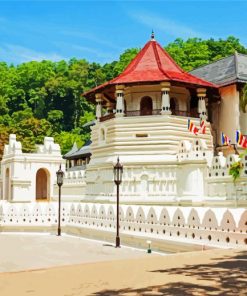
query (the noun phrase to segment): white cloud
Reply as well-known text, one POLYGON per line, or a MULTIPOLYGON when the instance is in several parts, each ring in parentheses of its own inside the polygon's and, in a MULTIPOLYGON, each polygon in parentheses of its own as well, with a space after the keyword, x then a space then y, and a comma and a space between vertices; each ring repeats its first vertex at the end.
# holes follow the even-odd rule
POLYGON ((6 60, 10 62, 17 63, 25 62, 30 61, 38 61, 47 60, 58 61, 66 58, 56 53, 45 53, 36 51, 19 45, 11 44, 5 44, 1 46, 0 47, 0 60, 6 60))
POLYGON ((70 46, 72 47, 70 48, 76 49, 74 50, 78 50, 82 52, 87 52, 92 54, 97 57, 106 58, 111 58, 112 56, 112 54, 106 52, 100 51, 97 49, 84 46, 74 44, 70 46))
POLYGON ((160 18, 162 17, 156 15, 144 12, 140 12, 136 13, 129 13, 130 17, 131 17, 138 22, 149 27, 151 29, 155 29, 163 31, 168 35, 171 35, 177 38, 177 37, 181 37, 185 38, 194 37, 208 38, 209 36, 203 33, 197 31, 191 28, 186 25, 168 19, 164 17, 160 18))
POLYGON ((122 50, 122 48, 116 45, 116 44, 106 40, 102 37, 100 38, 90 33, 75 31, 64 30, 64 31, 59 32, 65 35, 79 38, 84 39, 95 42, 96 43, 105 46, 115 49, 120 50, 122 50))

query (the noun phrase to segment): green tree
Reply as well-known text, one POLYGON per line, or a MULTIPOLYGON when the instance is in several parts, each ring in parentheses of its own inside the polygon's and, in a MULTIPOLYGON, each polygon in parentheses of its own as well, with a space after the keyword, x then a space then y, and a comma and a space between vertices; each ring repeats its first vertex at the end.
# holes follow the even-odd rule
POLYGON ((84 143, 83 137, 80 135, 67 132, 64 131, 60 133, 55 135, 55 141, 60 145, 62 153, 63 154, 67 153, 71 148, 76 141, 77 147, 81 147, 84 143))
POLYGON ((240 93, 240 107, 242 112, 246 113, 247 111, 246 109, 247 105, 247 84, 245 84, 240 93))
POLYGON ((129 64, 136 56, 139 53, 140 49, 138 48, 133 48, 125 50, 123 54, 121 54, 119 60, 115 65, 113 69, 114 73, 114 77, 120 74, 129 64))
POLYGON ((54 133, 55 132, 60 132, 63 128, 63 115, 64 117, 63 111, 59 110, 52 110, 48 112, 48 121, 52 124, 54 133))

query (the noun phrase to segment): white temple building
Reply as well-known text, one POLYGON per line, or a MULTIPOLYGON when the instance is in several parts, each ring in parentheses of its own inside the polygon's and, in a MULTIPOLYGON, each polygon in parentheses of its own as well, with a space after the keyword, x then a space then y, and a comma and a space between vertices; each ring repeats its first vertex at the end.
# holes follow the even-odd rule
POLYGON ((61 164, 65 174, 64 183, 62 187, 62 230, 68 233, 112 241, 116 228, 115 224, 116 216, 116 189, 113 180, 113 166, 119 157, 124 169, 123 178, 120 188, 120 227, 121 237, 126 244, 144 246, 147 238, 153 240, 156 250, 188 250, 190 246, 235 246, 247 244, 247 154, 240 159, 238 152, 242 151, 235 141, 235 130, 240 129, 243 134, 247 134, 247 109, 240 106, 240 91, 247 82, 247 56, 237 54, 197 69, 188 74, 182 70, 156 41, 152 35, 151 39, 123 72, 118 77, 95 88, 84 94, 87 99, 96 104, 96 119, 91 126, 91 140, 79 149, 76 145, 62 158, 59 145, 54 143, 53 138, 44 138, 44 145, 38 145, 36 153, 23 153, 21 143, 16 140, 16 135, 10 135, 1 163, 0 231, 26 230, 30 231, 45 230, 54 231, 57 220, 57 209, 58 188, 56 184, 56 172, 61 164), (241 161, 243 167, 240 177, 235 184, 229 173, 230 165, 237 161, 241 161), (188 130, 188 118, 198 129, 202 119, 206 125, 206 132, 195 134, 188 130), (221 130, 232 138, 232 146, 222 146, 220 140, 221 130))

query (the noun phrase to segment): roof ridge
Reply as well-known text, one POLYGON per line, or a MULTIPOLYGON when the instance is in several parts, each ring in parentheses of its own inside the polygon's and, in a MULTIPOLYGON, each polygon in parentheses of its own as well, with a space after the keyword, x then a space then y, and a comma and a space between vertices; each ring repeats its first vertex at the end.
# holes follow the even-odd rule
POLYGON ((130 73, 130 72, 135 70, 138 64, 144 55, 144 54, 146 51, 149 43, 154 41, 150 41, 148 42, 147 42, 145 46, 143 48, 136 56, 137 57, 134 57, 128 66, 124 69, 122 73, 121 73, 116 77, 112 80, 110 81, 113 81, 118 78, 121 77, 122 77, 130 73), (133 61, 133 65, 132 67, 132 63, 133 61))
POLYGON ((157 49, 155 45, 155 43, 158 45, 158 42, 154 41, 156 42, 153 42, 153 44, 152 44, 155 56, 156 61, 159 69, 162 73, 170 79, 171 79, 170 75, 166 73, 162 67, 159 55, 158 54, 157 49))
POLYGON ((184 71, 174 60, 166 50, 157 42, 157 44, 164 53, 169 60, 175 65, 176 68, 177 66, 177 69, 184 73, 188 73, 184 71))
POLYGON ((235 64, 236 78, 238 79, 239 78, 238 75, 238 71, 239 67, 238 62, 238 52, 235 50, 234 54, 235 64))

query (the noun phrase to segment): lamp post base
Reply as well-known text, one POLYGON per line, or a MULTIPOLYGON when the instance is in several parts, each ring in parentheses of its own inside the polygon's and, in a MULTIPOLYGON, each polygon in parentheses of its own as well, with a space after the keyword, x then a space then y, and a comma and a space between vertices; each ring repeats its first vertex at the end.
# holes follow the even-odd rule
POLYGON ((117 236, 116 239, 116 248, 120 248, 120 237, 117 236))
POLYGON ((57 236, 61 236, 61 229, 59 228, 58 227, 57 236))

